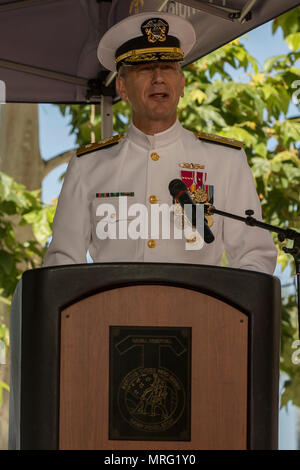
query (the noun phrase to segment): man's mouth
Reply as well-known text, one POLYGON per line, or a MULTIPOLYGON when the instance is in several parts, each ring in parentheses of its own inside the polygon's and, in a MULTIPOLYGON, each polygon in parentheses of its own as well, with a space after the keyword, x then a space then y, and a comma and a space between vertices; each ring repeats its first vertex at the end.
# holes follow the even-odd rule
POLYGON ((160 101, 160 100, 164 100, 168 99, 169 95, 168 93, 164 92, 154 92, 156 93, 152 93, 148 96, 152 99, 160 101))

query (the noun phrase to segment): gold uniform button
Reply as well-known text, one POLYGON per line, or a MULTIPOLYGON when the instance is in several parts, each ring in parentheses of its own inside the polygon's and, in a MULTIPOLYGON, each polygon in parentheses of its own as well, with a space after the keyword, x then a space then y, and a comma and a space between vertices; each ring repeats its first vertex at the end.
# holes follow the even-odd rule
POLYGON ((149 202, 152 204, 157 204, 158 200, 157 196, 155 195, 150 195, 149 198, 149 202))
POLYGON ((156 152, 152 152, 154 153, 151 153, 151 159, 154 161, 158 161, 160 157, 159 156, 156 152))
POLYGON ((148 247, 151 248, 155 248, 156 246, 156 241, 151 239, 150 239, 147 244, 148 244, 148 247))

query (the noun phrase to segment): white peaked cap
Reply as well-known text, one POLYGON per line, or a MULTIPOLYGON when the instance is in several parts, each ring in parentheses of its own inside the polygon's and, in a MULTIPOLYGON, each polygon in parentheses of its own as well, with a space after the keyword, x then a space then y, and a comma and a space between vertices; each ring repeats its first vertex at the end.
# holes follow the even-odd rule
MULTIPOLYGON (((126 45, 130 41, 134 45, 134 39, 143 40, 143 33, 141 27, 148 20, 157 19, 161 19, 168 24, 168 28, 167 37, 177 38, 181 52, 184 57, 191 51, 196 41, 196 36, 194 28, 189 21, 179 16, 173 14, 154 11, 155 12, 145 12, 128 17, 111 27, 103 36, 100 41, 97 51, 97 56, 101 64, 107 69, 113 71, 117 71, 116 57, 116 53, 122 45, 126 45)), ((165 45, 159 42, 155 45, 149 41, 148 47, 153 51, 153 48, 165 45)), ((145 52, 145 48, 142 49, 136 48, 145 52)))

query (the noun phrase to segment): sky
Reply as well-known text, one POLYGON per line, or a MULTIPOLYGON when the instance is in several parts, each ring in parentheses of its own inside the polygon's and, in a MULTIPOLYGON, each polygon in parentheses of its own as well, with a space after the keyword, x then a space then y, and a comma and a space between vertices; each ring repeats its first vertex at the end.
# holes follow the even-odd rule
MULTIPOLYGON (((75 147, 75 138, 70 133, 69 119, 63 117, 56 106, 47 104, 39 104, 39 111, 40 133, 40 146, 42 158, 46 160, 65 151, 69 150, 75 147)), ((284 43, 281 31, 278 31, 273 37, 271 31, 271 22, 270 22, 248 33, 246 38, 241 38, 247 49, 259 62, 261 67, 267 57, 283 54, 289 52, 288 46, 284 43)), ((296 416, 294 406, 289 406, 287 410, 283 409, 280 413, 279 428, 279 448, 285 450, 290 450, 297 449, 296 424, 296 416)), ((44 180, 42 188, 42 197, 44 203, 50 203, 52 199, 58 197, 61 187, 59 177, 65 170, 68 165, 64 164, 52 171, 44 180)), ((234 76, 237 80, 242 78, 237 71, 234 76)), ((290 113, 291 115, 295 114, 295 109, 291 108, 290 113)), ((275 275, 280 275, 279 271, 275 271, 275 275)), ((283 280, 289 281, 288 276, 283 280)))

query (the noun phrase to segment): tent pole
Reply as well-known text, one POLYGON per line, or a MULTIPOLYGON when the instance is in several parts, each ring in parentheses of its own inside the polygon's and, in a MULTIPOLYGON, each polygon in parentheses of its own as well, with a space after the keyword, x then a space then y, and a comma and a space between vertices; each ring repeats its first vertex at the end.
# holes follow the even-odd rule
POLYGON ((102 95, 101 98, 101 137, 102 139, 110 137, 113 135, 113 120, 112 101, 112 97, 110 96, 106 96, 102 95))

